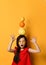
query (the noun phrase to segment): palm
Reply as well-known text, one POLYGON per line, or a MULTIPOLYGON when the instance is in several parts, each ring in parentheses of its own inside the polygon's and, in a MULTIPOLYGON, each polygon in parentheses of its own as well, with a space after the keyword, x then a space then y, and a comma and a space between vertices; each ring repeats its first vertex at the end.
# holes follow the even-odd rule
POLYGON ((11 40, 14 41, 15 40, 15 36, 13 35, 11 35, 11 40))
POLYGON ((36 43, 36 38, 32 38, 31 41, 32 43, 36 43))

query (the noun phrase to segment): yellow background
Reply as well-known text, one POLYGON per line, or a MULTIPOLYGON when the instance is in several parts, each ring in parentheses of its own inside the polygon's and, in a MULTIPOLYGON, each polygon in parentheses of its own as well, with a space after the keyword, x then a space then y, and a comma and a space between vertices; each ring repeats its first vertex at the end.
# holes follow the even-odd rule
MULTIPOLYGON (((27 32, 30 36, 28 37, 32 36, 30 37, 36 37, 37 38, 37 42, 41 50, 41 53, 39 53, 33 54, 33 58, 32 59, 33 63, 31 64, 36 65, 46 65, 46 0, 0 0, 0 65, 11 65, 14 54, 13 53, 9 53, 7 50, 9 41, 10 41, 10 35, 12 34, 16 35, 14 36, 16 37, 18 31, 20 19, 21 17, 25 17, 25 23, 27 27, 25 28, 29 30, 27 32)), ((13 44, 13 48, 14 46, 16 44, 13 44)))

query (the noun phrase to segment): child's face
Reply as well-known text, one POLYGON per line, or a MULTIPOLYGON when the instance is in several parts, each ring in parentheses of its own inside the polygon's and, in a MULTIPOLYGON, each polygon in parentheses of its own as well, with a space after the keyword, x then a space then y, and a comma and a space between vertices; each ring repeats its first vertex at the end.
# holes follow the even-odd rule
POLYGON ((20 48, 23 49, 25 45, 26 42, 25 41, 24 37, 20 39, 18 45, 19 43, 20 48))

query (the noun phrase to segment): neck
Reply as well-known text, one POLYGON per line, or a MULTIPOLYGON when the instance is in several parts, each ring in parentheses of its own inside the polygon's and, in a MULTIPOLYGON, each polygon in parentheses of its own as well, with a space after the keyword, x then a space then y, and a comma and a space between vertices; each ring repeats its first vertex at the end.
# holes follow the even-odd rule
POLYGON ((21 48, 22 51, 24 48, 21 48))

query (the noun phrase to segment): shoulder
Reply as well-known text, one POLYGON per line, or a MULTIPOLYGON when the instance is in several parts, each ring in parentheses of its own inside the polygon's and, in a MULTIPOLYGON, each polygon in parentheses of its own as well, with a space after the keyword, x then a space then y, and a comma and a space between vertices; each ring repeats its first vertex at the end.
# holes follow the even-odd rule
POLYGON ((14 47, 14 49, 17 49, 17 47, 14 47))
POLYGON ((28 51, 29 48, 27 47, 26 46, 25 51, 28 51))

